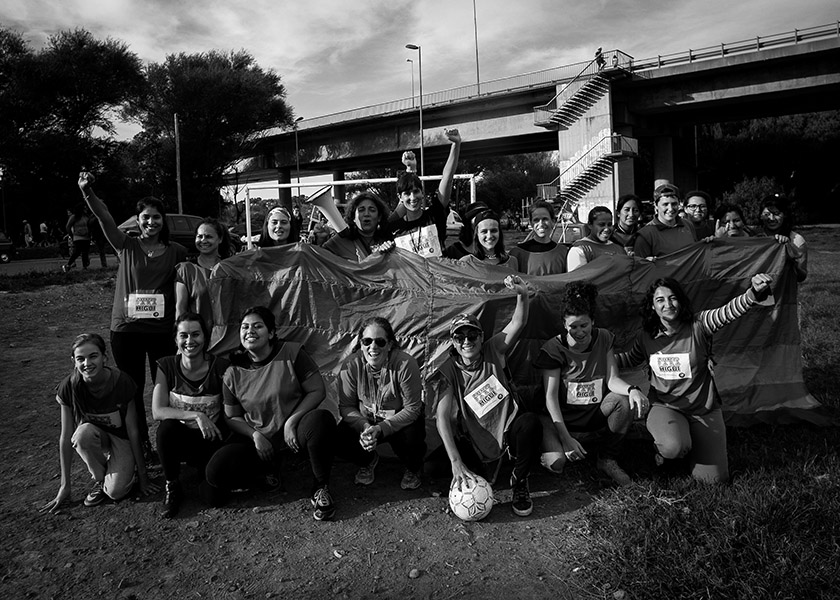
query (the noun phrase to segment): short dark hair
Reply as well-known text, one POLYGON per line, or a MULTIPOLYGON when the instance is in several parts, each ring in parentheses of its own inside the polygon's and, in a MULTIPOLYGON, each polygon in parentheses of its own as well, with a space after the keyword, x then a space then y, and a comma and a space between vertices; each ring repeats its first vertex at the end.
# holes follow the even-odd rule
POLYGON ((779 234, 790 237, 791 232, 794 225, 794 215, 789 201, 783 196, 775 194, 766 196, 761 201, 759 207, 759 217, 766 208, 774 208, 780 211, 784 217, 779 234))
POLYGON ((612 218, 612 211, 608 208, 604 206, 597 206, 592 208, 588 214, 587 223, 588 225, 592 225, 599 214, 609 214, 612 218))
POLYGON ((258 316, 264 322, 270 333, 276 333, 277 326, 275 316, 267 307, 261 306, 252 306, 245 309, 240 316, 240 325, 246 317, 253 314, 258 316))
POLYGON ((711 214, 714 206, 714 202, 709 194, 703 191, 697 190, 692 190, 687 193, 684 198, 684 204, 687 205, 688 201, 691 197, 698 197, 703 198, 706 202, 709 214, 711 214))
POLYGON ((391 342, 394 347, 399 347, 391 323, 384 317, 375 316, 365 319, 359 326, 356 337, 356 343, 352 350, 354 352, 360 349, 360 342, 362 338, 364 330, 369 326, 377 326, 383 329, 385 332, 387 340, 391 342))
POLYGON ((424 192, 424 186, 422 181, 416 173, 412 172, 405 172, 399 175, 397 183, 397 194, 409 193, 415 189, 419 189, 424 192))
POLYGON ((694 319, 694 315, 690 299, 681 286, 676 280, 667 277, 658 279, 652 283, 645 295, 641 309, 642 323, 643 330, 649 335, 653 337, 664 331, 664 326, 653 308, 653 298, 655 293, 658 288, 663 287, 672 291, 677 298, 679 305, 679 310, 677 318, 680 322, 688 322, 694 319))

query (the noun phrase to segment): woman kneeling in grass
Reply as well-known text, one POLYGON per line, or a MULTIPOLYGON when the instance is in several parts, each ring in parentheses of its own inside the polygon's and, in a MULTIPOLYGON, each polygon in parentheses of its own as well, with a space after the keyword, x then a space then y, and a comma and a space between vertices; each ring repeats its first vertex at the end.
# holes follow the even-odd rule
POLYGON ((643 329, 631 351, 618 355, 619 365, 626 367, 648 363, 651 386, 649 392, 651 407, 647 420, 647 427, 654 439, 658 465, 665 459, 688 457, 693 477, 703 482, 722 483, 729 479, 726 433, 720 398, 709 363, 712 357, 712 334, 740 317, 770 294, 772 279, 768 274, 758 274, 752 277, 750 289, 720 308, 693 313, 689 299, 679 283, 669 278, 658 279, 648 290, 642 308, 643 329))
POLYGON ((72 346, 74 372, 60 383, 56 397, 61 409, 61 431, 59 441, 61 472, 61 486, 55 498, 42 507, 41 511, 55 512, 71 494, 71 478, 72 452, 74 448, 85 463, 95 483, 83 503, 89 507, 99 505, 107 499, 118 500, 129 494, 135 482, 135 469, 143 495, 158 492, 157 486, 148 482, 133 403, 135 384, 129 376, 118 369, 106 366, 106 347, 103 338, 97 334, 85 333, 77 337, 72 346))

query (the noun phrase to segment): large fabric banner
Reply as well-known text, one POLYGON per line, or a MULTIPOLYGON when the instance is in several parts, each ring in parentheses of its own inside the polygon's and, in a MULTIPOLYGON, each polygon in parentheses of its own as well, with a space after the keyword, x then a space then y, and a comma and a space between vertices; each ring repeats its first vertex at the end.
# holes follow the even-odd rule
MULTIPOLYGON (((509 322, 516 296, 502 284, 511 271, 502 267, 464 264, 444 258, 427 260, 399 249, 383 255, 373 255, 361 263, 348 262, 315 245, 299 244, 284 247, 249 251, 222 261, 211 273, 210 288, 214 310, 213 351, 224 353, 237 348, 239 317, 246 307, 264 304, 276 315, 280 337, 301 342, 319 365, 335 399, 334 384, 342 361, 353 351, 358 327, 368 317, 383 316, 391 322, 400 345, 417 359, 427 380, 448 355, 448 324, 457 313, 466 312, 477 315, 487 335, 498 332, 509 322)), ((820 404, 809 394, 803 382, 797 310, 797 281, 785 248, 769 238, 757 239, 730 239, 698 244, 652 262, 623 256, 601 257, 570 274, 538 277, 522 276, 532 289, 530 316, 527 325, 508 362, 523 396, 541 404, 539 375, 532 367, 532 361, 543 342, 562 332, 561 305, 563 289, 570 281, 587 280, 599 286, 596 324, 616 334, 616 351, 629 348, 641 329, 640 304, 650 284, 660 277, 673 277, 684 285, 696 311, 718 307, 747 289, 751 276, 764 271, 774 276, 773 305, 755 307, 748 314, 715 334, 713 347, 716 379, 728 421, 741 424, 763 420, 785 420, 780 415, 806 415, 820 404)), ((647 377, 639 370, 626 376, 640 385, 647 377)), ((434 389, 427 387, 427 405, 434 407, 434 389)))

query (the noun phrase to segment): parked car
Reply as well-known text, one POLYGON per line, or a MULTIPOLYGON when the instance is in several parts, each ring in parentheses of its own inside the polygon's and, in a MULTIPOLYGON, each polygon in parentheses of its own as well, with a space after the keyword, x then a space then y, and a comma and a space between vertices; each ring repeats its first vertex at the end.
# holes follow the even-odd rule
POLYGON ((7 263, 11 261, 15 255, 15 248, 13 242, 7 237, 5 233, 0 232, 0 262, 7 263))
POLYGON ((448 215, 446 225, 447 236, 458 236, 460 232, 463 227, 463 223, 459 214, 455 210, 451 209, 448 215))
MULTIPOLYGON (((195 232, 198 226, 204 219, 198 216, 185 214, 167 214, 166 219, 169 230, 169 237, 170 241, 178 242, 187 249, 188 256, 195 256, 199 253, 195 246, 195 232)), ((139 237, 140 232, 136 217, 133 216, 117 226, 121 231, 133 237, 139 237)))

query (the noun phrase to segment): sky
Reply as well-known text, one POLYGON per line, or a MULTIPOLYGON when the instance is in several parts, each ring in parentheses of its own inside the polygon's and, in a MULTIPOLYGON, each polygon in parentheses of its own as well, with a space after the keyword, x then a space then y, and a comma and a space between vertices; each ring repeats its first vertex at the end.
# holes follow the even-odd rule
MULTIPOLYGON (((310 118, 411 96, 412 67, 416 68, 417 52, 406 49, 405 44, 421 45, 424 93, 476 83, 476 57, 473 0, 227 0, 185 0, 0 0, 0 25, 20 31, 36 50, 42 48, 52 33, 81 26, 99 38, 111 37, 122 41, 145 62, 162 62, 168 54, 246 49, 262 67, 279 73, 295 115, 310 118)), ((595 48, 618 49, 639 59, 827 24, 840 20, 840 1, 826 0, 475 0, 481 82, 592 59, 595 48)))

